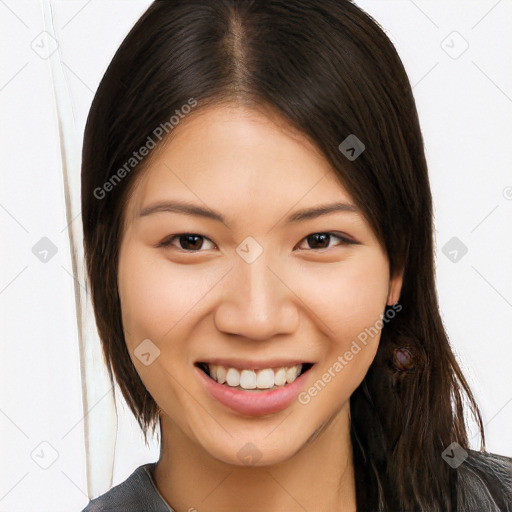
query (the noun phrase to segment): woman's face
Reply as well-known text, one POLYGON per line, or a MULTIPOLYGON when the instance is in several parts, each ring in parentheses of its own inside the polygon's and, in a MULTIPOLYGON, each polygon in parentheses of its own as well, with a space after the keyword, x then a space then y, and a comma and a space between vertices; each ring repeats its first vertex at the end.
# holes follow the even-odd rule
POLYGON ((306 140, 260 112, 234 107, 212 107, 181 121, 168 144, 158 150, 131 197, 125 213, 125 231, 121 245, 118 280, 123 322, 129 353, 142 381, 171 424, 204 454, 232 464, 246 464, 248 455, 256 465, 274 464, 293 456, 326 424, 340 413, 347 414, 349 397, 362 380, 377 350, 385 305, 397 302, 401 284, 400 277, 390 281, 388 259, 372 230, 323 157, 306 140))

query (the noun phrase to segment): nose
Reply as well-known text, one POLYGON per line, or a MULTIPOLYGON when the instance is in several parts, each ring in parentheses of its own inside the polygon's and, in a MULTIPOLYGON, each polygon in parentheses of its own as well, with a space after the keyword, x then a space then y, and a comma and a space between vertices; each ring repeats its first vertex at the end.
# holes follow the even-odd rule
POLYGON ((237 335, 246 339, 265 340, 277 335, 290 334, 296 331, 299 323, 299 313, 297 305, 297 298, 283 273, 270 268, 268 259, 263 254, 257 260, 249 264, 241 259, 236 262, 234 267, 224 281, 220 302, 215 312, 214 318, 217 329, 223 332, 237 335))

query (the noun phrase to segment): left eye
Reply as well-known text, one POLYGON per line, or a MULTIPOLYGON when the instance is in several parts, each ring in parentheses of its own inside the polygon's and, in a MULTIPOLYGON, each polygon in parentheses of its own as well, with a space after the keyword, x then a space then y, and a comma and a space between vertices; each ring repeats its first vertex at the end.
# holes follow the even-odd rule
MULTIPOLYGON (((159 244, 159 247, 166 247, 173 246, 186 252, 197 252, 204 248, 204 241, 208 241, 213 247, 207 247, 207 249, 216 248, 215 244, 208 238, 200 234, 188 233, 173 235, 159 244), (173 242, 178 241, 178 248, 173 242)), ((311 234, 304 238, 301 243, 306 242, 313 247, 305 250, 322 250, 332 247, 331 242, 335 239, 339 240, 338 246, 353 244, 357 244, 357 242, 347 237, 328 232, 320 232, 311 234)), ((300 244, 295 247, 303 249, 300 244)))
POLYGON ((341 241, 336 245, 342 245, 355 244, 356 242, 346 237, 327 232, 327 233, 319 232, 321 233, 314 233, 304 238, 303 241, 305 241, 309 244, 318 247, 313 247, 309 250, 313 250, 330 248, 330 243, 333 239, 337 239, 341 241), (317 246, 320 245, 320 247, 317 246))

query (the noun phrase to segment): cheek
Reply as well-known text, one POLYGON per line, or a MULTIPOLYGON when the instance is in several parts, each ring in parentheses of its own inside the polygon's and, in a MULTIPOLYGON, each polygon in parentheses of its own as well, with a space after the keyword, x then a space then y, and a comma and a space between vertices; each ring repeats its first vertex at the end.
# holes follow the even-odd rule
POLYGON ((369 251, 365 254, 362 250, 357 256, 345 261, 335 270, 331 268, 321 272, 310 273, 306 279, 302 279, 302 296, 306 298, 305 303, 322 322, 326 336, 337 345, 343 346, 349 342, 367 327, 374 325, 380 318, 384 311, 386 303, 389 283, 389 273, 387 261, 384 257, 369 251))
MULTIPOLYGON (((118 278, 119 293, 122 313, 123 325, 130 338, 137 337, 157 338, 163 327, 162 305, 168 301, 170 295, 159 278, 158 267, 149 264, 142 251, 130 248, 125 251, 120 259, 118 278)), ((172 318, 168 317, 168 322, 172 323, 172 318)))
POLYGON ((135 343, 138 339, 150 338, 162 342, 170 336, 178 340, 177 333, 184 329, 195 311, 197 312, 201 299, 215 283, 210 272, 209 276, 193 265, 187 266, 178 266, 156 254, 157 250, 135 245, 121 253, 118 278, 123 323, 128 339, 132 338, 131 343, 135 343))
POLYGON ((340 333, 344 341, 347 335, 351 337, 357 336, 362 330, 374 324, 379 319, 385 308, 388 289, 388 285, 387 268, 383 268, 384 272, 380 272, 374 268, 361 272, 357 272, 348 276, 340 285, 338 290, 341 297, 341 305, 340 314, 337 321, 335 331, 340 333))
POLYGON ((174 268, 170 262, 161 257, 155 257, 156 250, 134 243, 124 248, 120 255, 118 274, 118 285, 126 344, 133 363, 146 388, 160 405, 164 395, 173 405, 169 409, 176 407, 181 403, 179 388, 176 384, 176 379, 181 380, 187 367, 187 353, 183 346, 188 338, 186 331, 191 312, 204 293, 204 283, 190 274, 174 268), (146 343, 144 351, 149 353, 152 360, 148 366, 136 355, 141 353, 141 342, 147 338, 155 345, 146 343))
POLYGON ((322 299, 322 304, 317 305, 317 313, 323 312, 322 320, 329 328, 326 332, 325 348, 315 378, 311 380, 309 387, 299 395, 299 403, 307 407, 312 404, 322 417, 328 418, 343 404, 347 402, 366 374, 378 348, 382 323, 381 316, 384 312, 388 289, 388 268, 386 260, 373 259, 371 265, 366 265, 360 260, 357 265, 349 266, 337 276, 330 275, 330 279, 325 279, 328 292, 322 299))

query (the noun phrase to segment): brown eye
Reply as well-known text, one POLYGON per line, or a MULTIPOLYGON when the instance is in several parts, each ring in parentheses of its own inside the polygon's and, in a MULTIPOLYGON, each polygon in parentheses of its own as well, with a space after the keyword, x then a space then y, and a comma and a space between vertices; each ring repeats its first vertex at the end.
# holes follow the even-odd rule
POLYGON ((306 238, 302 239, 307 242, 310 247, 310 250, 320 250, 332 247, 330 244, 333 239, 337 239, 341 242, 335 245, 340 246, 351 244, 356 244, 356 242, 340 235, 337 235, 333 233, 324 232, 310 234, 306 238))
POLYGON ((209 239, 201 235, 197 234, 190 233, 181 234, 175 235, 163 241, 159 246, 162 247, 170 247, 172 246, 182 250, 188 252, 198 251, 203 248, 204 241, 207 240, 214 245, 209 239), (178 247, 173 242, 178 240, 178 247))
POLYGON ((320 249, 327 248, 331 240, 331 235, 326 233, 319 233, 313 234, 308 236, 306 240, 310 246, 314 249, 320 249))

